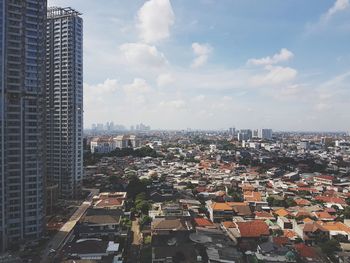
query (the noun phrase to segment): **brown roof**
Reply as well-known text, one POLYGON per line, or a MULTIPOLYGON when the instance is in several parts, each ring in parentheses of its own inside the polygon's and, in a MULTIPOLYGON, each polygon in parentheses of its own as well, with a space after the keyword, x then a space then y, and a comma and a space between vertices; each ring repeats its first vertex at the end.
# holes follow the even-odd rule
POLYGON ((237 206, 233 206, 233 209, 237 215, 242 216, 248 216, 252 215, 252 213, 250 207, 248 205, 244 206, 240 206, 241 205, 237 206))
POLYGON ((280 237, 273 237, 273 243, 283 246, 289 243, 289 238, 287 237, 282 236, 280 237))
POLYGON ((258 202, 262 200, 261 195, 261 193, 259 192, 250 191, 246 191, 245 193, 244 191, 244 199, 245 201, 258 202))
POLYGON ((218 211, 228 211, 232 210, 232 206, 227 203, 219 203, 215 202, 211 204, 212 209, 218 211))
POLYGON ((272 219, 274 219, 274 216, 271 214, 265 211, 257 212, 259 211, 255 212, 256 219, 257 218, 272 219))
POLYGON ((298 243, 300 244, 295 244, 294 247, 300 256, 304 258, 314 258, 312 259, 318 258, 318 256, 316 250, 312 247, 308 246, 303 243, 298 243))
POLYGON ((297 199, 293 200, 295 201, 297 205, 301 206, 310 205, 311 203, 311 202, 305 199, 297 199))
POLYGON ((269 228, 267 224, 263 221, 257 220, 252 220, 254 221, 240 222, 236 222, 237 225, 240 232, 241 237, 257 237, 269 235, 269 228))
POLYGON ((315 199, 315 200, 324 202, 329 203, 334 203, 344 205, 346 205, 346 203, 344 199, 339 197, 320 196, 316 196, 315 199))
POLYGON ((117 206, 121 206, 123 203, 123 199, 119 198, 104 198, 99 200, 95 203, 95 207, 99 207, 100 208, 104 207, 117 206))
POLYGON ((194 220, 197 226, 202 227, 213 226, 213 224, 210 220, 203 218, 194 218, 194 220))
POLYGON ((310 223, 305 223, 303 230, 305 232, 314 232, 318 230, 320 230, 325 232, 329 231, 321 225, 316 222, 312 222, 310 223))
POLYGON ((90 216, 85 216, 83 220, 81 220, 85 223, 92 224, 118 224, 120 220, 120 218, 119 216, 103 215, 92 215, 90 216))
POLYGON ((157 220, 153 221, 152 225, 152 229, 155 230, 176 230, 180 231, 183 230, 187 230, 187 228, 185 222, 179 219, 160 219, 162 220, 157 220))

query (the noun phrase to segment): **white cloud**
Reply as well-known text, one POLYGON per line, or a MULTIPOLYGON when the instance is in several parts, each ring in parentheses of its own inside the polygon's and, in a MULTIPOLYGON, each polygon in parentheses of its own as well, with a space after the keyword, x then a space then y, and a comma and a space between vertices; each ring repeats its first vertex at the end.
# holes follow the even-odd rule
POLYGON ((115 79, 106 79, 101 85, 101 83, 95 86, 89 86, 87 83, 88 89, 90 88, 94 90, 94 92, 101 94, 103 94, 111 92, 115 92, 119 88, 118 81, 115 79))
POLYGON ((86 83, 84 83, 84 102, 102 101, 105 96, 113 95, 114 94, 118 91, 119 87, 118 81, 115 79, 106 79, 104 82, 96 85, 90 85, 86 83))
POLYGON ((268 56, 263 58, 257 59, 254 58, 247 61, 247 64, 252 65, 271 65, 276 64, 281 62, 285 62, 293 58, 294 56, 294 54, 292 52, 285 48, 282 48, 279 53, 274 54, 272 57, 268 56))
POLYGON ((119 47, 120 50, 127 63, 131 64, 135 66, 148 67, 162 67, 166 65, 167 61, 163 53, 159 51, 156 47, 151 45, 140 43, 125 43, 119 47))
POLYGON ((314 109, 317 111, 323 111, 330 110, 332 107, 332 105, 322 102, 319 103, 314 106, 314 109))
POLYGON ((321 17, 326 21, 330 19, 337 13, 347 9, 348 7, 349 9, 350 4, 349 0, 336 0, 334 4, 334 5, 327 11, 328 12, 321 17))
POLYGON ((182 109, 186 108, 186 102, 184 100, 179 99, 179 100, 163 101, 159 103, 161 104, 158 104, 162 107, 168 107, 178 109, 182 109))
POLYGON ((170 0, 150 0, 143 5, 138 12, 138 27, 140 31, 140 38, 147 43, 155 43, 165 39, 170 36, 170 27, 174 24, 175 16, 171 5, 170 0))
POLYGON ((350 5, 350 0, 336 0, 333 5, 333 6, 328 9, 326 13, 322 14, 317 22, 313 23, 308 23, 306 26, 305 30, 305 34, 308 35, 312 34, 319 33, 325 30, 330 30, 334 31, 336 29, 343 31, 343 30, 348 31, 348 29, 346 25, 344 27, 344 23, 330 23, 333 17, 339 13, 343 12, 348 9, 349 9, 350 5))
POLYGON ((175 80, 173 76, 171 74, 167 73, 168 74, 162 74, 157 77, 157 86, 159 87, 163 87, 173 84, 175 80))
POLYGON ((123 86, 123 90, 128 94, 138 94, 147 93, 151 91, 152 90, 151 88, 145 80, 140 78, 135 78, 131 84, 127 84, 123 86))
POLYGON ((260 86, 277 85, 290 82, 296 78, 297 74, 297 70, 294 69, 289 67, 272 66, 268 66, 265 68, 269 71, 268 72, 267 74, 262 74, 254 76, 251 80, 251 84, 255 86, 260 86))
POLYGON ((212 52, 212 47, 208 44, 204 44, 196 43, 196 42, 192 44, 192 49, 196 57, 192 63, 191 67, 196 68, 204 65, 207 61, 211 52, 212 52))
POLYGON ((201 94, 202 95, 199 95, 193 98, 192 101, 197 102, 202 102, 206 97, 205 96, 201 94))
POLYGON ((147 96, 153 91, 152 89, 146 81, 146 80, 139 78, 135 78, 132 83, 124 85, 123 88, 125 95, 126 93, 125 102, 125 107, 127 107, 131 105, 133 105, 133 107, 137 107, 139 109, 148 109, 149 107, 147 106, 150 101, 151 96, 147 96))

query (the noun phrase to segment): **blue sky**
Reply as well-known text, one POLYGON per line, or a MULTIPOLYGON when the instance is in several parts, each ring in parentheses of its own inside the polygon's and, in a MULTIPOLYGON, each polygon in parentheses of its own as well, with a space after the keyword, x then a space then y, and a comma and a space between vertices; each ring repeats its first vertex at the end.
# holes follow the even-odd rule
POLYGON ((155 128, 180 129, 190 128, 222 129, 234 126, 238 128, 272 128, 276 130, 350 130, 350 0, 214 0, 150 0, 146 1, 132 0, 49 0, 49 6, 70 6, 82 12, 84 20, 84 107, 85 128, 93 123, 111 121, 127 125, 143 122, 155 128))

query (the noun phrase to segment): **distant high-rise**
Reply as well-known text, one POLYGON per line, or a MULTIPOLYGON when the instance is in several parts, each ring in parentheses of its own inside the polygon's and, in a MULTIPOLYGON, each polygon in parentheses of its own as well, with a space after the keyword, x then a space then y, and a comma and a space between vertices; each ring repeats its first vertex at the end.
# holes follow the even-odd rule
POLYGON ((82 135, 83 129, 83 56, 82 52, 83 34, 83 22, 80 13, 70 8, 49 7, 47 17, 47 41, 46 45, 47 87, 47 166, 48 182, 58 184, 60 195, 69 198, 73 198, 80 193, 83 171, 83 139, 82 135))
POLYGON ((268 140, 272 139, 272 129, 259 129, 258 132, 258 137, 262 139, 268 139, 268 140))
POLYGON ((243 129, 239 131, 237 135, 237 139, 240 141, 244 141, 252 139, 252 131, 249 129, 243 129))
POLYGON ((0 128, 0 176, 1 180, 0 193, 0 217, 1 249, 3 250, 23 240, 39 238, 42 233, 44 225, 45 140, 45 54, 46 0, 24 0, 18 1, 0 0, 0 42, 0 128))

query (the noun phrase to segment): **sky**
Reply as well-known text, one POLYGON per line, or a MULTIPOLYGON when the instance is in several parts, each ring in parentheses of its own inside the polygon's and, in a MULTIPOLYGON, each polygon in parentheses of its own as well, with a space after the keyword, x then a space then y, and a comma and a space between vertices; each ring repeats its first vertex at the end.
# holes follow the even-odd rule
POLYGON ((94 123, 103 123, 110 121, 127 126, 141 122, 155 129, 226 129, 230 127, 242 128, 271 128, 275 130, 312 131, 350 131, 350 0, 155 0, 48 0, 49 6, 71 7, 83 13, 84 25, 84 127, 88 128, 94 123))

